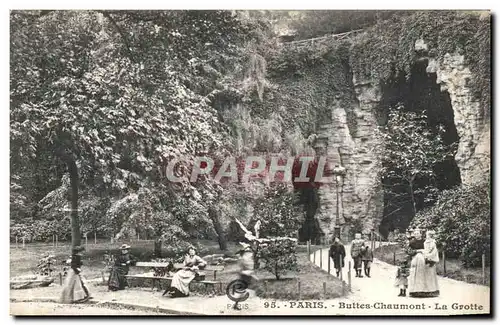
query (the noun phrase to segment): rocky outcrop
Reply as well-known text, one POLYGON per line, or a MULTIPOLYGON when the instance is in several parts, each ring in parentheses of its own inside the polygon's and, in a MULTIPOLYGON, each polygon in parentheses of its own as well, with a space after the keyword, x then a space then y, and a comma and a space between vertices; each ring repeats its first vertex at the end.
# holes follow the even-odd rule
MULTIPOLYGON (((377 231, 383 212, 383 191, 380 178, 381 163, 380 154, 384 144, 378 132, 379 116, 378 110, 382 94, 378 82, 357 80, 354 76, 353 81, 357 104, 348 107, 341 105, 340 95, 331 103, 331 120, 321 124, 319 130, 315 148, 318 155, 326 155, 331 169, 337 164, 346 168, 346 174, 337 188, 337 183, 323 185, 318 191, 320 199, 320 206, 317 216, 320 226, 326 237, 330 240, 333 235, 340 233, 343 240, 347 240, 350 227, 359 220, 364 232, 368 233, 373 229, 377 231)), ((447 54, 438 60, 428 57, 429 49, 424 40, 417 40, 415 47, 418 60, 428 61, 427 73, 436 73, 436 79, 442 90, 449 93, 454 114, 454 122, 459 138, 458 148, 455 159, 460 171, 462 184, 472 184, 483 180, 490 171, 490 121, 483 116, 484 108, 473 94, 470 83, 471 79, 471 72, 464 62, 464 56, 457 54, 447 54)))
POLYGON ((427 73, 436 73, 437 77, 437 83, 441 85, 441 90, 449 93, 454 114, 454 121, 459 137, 458 149, 455 158, 457 164, 460 170, 461 178, 462 183, 467 184, 478 183, 490 170, 490 124, 483 116, 483 108, 478 99, 474 97, 471 88, 470 81, 472 76, 470 70, 464 63, 464 56, 457 54, 446 54, 442 60, 430 59, 427 69, 427 73))
POLYGON ((358 102, 352 107, 342 107, 341 102, 337 99, 332 102, 331 121, 321 124, 316 144, 316 151, 318 155, 326 155, 331 170, 337 165, 344 167, 347 175, 338 178, 338 182, 326 184, 319 188, 320 206, 317 216, 321 228, 325 234, 325 241, 330 240, 333 235, 340 234, 343 241, 349 240, 349 228, 357 222, 361 224, 365 233, 369 233, 373 229, 377 229, 380 222, 383 210, 383 194, 379 175, 381 164, 379 152, 382 142, 378 134, 377 109, 381 96, 380 86, 376 83, 366 82, 358 82, 354 80, 354 86, 358 102), (348 124, 347 117, 348 113, 352 114, 355 120, 348 124))

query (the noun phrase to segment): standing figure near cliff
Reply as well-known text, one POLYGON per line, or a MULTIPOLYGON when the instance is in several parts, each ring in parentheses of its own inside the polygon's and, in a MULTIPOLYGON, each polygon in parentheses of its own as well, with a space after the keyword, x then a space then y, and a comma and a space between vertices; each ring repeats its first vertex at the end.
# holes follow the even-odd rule
POLYGON ((339 237, 335 237, 334 242, 330 247, 329 252, 329 257, 333 259, 334 265, 335 270, 336 268, 336 273, 337 277, 339 277, 343 267, 344 267, 344 259, 346 254, 344 246, 340 241, 339 237))
POLYGON ((369 244, 364 244, 364 247, 361 254, 361 259, 363 264, 364 272, 367 277, 370 277, 370 273, 371 265, 373 261, 373 252, 369 246, 369 244))
POLYGON ((414 238, 409 242, 409 253, 411 257, 410 271, 410 275, 408 279, 408 289, 410 297, 435 297, 439 296, 439 290, 437 280, 436 265, 439 261, 438 254, 434 238, 434 231, 428 231, 427 238, 424 242, 420 230, 415 230, 413 234, 414 238))
POLYGON ((362 272, 362 252, 364 245, 364 239, 363 241, 361 237, 362 237, 361 233, 356 233, 355 235, 355 239, 352 241, 351 246, 351 256, 354 262, 354 268, 356 272, 356 277, 360 277, 361 278, 363 277, 362 272))

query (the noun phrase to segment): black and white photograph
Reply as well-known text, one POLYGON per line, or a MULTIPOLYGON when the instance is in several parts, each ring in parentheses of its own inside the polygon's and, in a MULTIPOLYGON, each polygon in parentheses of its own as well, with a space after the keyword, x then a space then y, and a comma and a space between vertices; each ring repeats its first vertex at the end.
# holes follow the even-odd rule
POLYGON ((492 10, 343 10, 129 9, 9 9, 9 13, 9 197, 9 307, 11 316, 238 316, 451 316, 476 315, 491 316, 492 220, 491 187, 492 10))

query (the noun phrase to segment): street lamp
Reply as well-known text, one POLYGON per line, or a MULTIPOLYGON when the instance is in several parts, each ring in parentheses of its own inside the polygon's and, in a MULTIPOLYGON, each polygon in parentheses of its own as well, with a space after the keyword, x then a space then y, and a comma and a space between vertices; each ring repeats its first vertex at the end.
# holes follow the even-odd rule
POLYGON ((343 167, 336 164, 333 170, 333 175, 335 176, 336 190, 336 219, 335 225, 338 226, 340 222, 340 217, 339 208, 340 204, 339 191, 339 183, 341 187, 343 184, 343 178, 346 174, 346 169, 343 167))

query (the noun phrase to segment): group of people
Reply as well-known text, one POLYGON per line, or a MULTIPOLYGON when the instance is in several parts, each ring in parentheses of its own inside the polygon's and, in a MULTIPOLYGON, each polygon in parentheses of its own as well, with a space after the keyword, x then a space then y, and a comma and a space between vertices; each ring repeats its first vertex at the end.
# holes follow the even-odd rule
MULTIPOLYGON (((365 242, 362 238, 360 233, 357 233, 351 244, 351 256, 354 262, 354 269, 357 277, 363 278, 363 270, 365 276, 370 277, 371 265, 373 261, 373 252, 368 242, 365 242)), ((329 255, 333 262, 337 277, 340 277, 342 273, 342 268, 345 266, 344 259, 346 255, 345 248, 338 237, 336 237, 329 250, 329 255)))
POLYGON ((435 240, 435 232, 431 230, 427 231, 424 239, 421 231, 417 229, 412 232, 408 239, 408 253, 406 258, 400 261, 396 276, 396 285, 400 290, 399 296, 406 296, 407 288, 410 297, 435 297, 439 296, 439 289, 437 275, 436 265, 439 261, 439 256, 435 240))
MULTIPOLYGON (((435 297, 439 296, 439 290, 437 276, 436 265, 439 261, 438 251, 434 237, 436 232, 430 230, 426 232, 425 240, 420 229, 415 229, 409 237, 407 257, 400 261, 397 271, 395 285, 400 289, 399 296, 406 296, 407 289, 410 297, 435 297)), ((354 263, 355 277, 363 278, 363 271, 365 276, 370 277, 371 265, 373 261, 373 252, 368 242, 362 239, 362 235, 358 232, 351 244, 351 256, 354 263)), ((341 276, 346 254, 345 248, 337 236, 329 251, 329 255, 333 262, 337 277, 341 276)))
MULTIPOLYGON (((197 277, 203 277, 204 275, 202 269, 208 264, 203 259, 196 254, 196 251, 192 246, 188 251, 184 258, 183 267, 175 273, 172 279, 170 287, 163 294, 173 298, 176 297, 184 297, 189 295, 189 283, 197 277)), ((124 290, 128 285, 126 277, 129 271, 129 267, 136 264, 136 260, 129 252, 130 246, 125 244, 120 247, 121 253, 115 260, 114 265, 112 268, 108 282, 108 287, 110 291, 124 290)))
MULTIPOLYGON (((436 268, 439 258, 433 231, 427 231, 425 238, 420 230, 416 229, 409 237, 407 258, 400 261, 396 276, 395 286, 400 289, 399 296, 406 296, 406 290, 408 289, 410 297, 434 297, 439 296, 439 292, 436 268)), ((183 297, 189 295, 189 285, 195 278, 204 276, 203 270, 208 263, 196 254, 196 250, 191 246, 184 258, 183 267, 174 274, 170 287, 165 294, 171 297, 183 297)), ((66 303, 83 302, 92 298, 80 275, 82 263, 82 257, 83 247, 75 247, 72 252, 71 263, 71 269, 67 277, 61 300, 66 303)), ((136 259, 129 253, 130 245, 123 244, 120 248, 121 254, 115 259, 108 281, 108 287, 110 291, 124 290, 128 285, 126 277, 129 271, 129 267, 135 265, 136 259)), ((351 256, 354 262, 355 276, 360 278, 364 276, 370 277, 371 265, 373 261, 373 253, 368 241, 363 240, 361 234, 357 233, 351 244, 351 256)), ((253 278, 253 255, 251 246, 247 244, 239 251, 240 257, 240 279, 246 283, 251 283, 253 278)), ((333 261, 337 277, 342 277, 342 269, 345 265, 346 249, 337 236, 329 250, 329 256, 333 261)), ((237 302, 234 308, 238 308, 237 302)))

